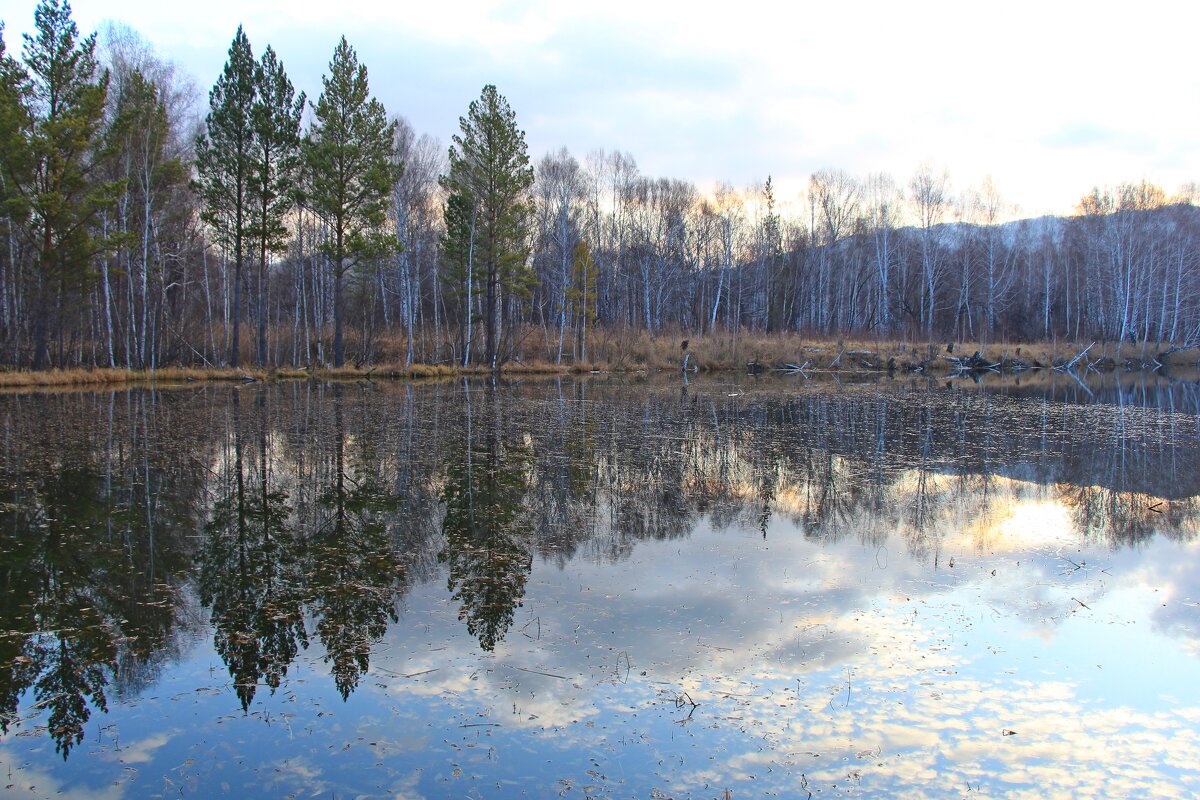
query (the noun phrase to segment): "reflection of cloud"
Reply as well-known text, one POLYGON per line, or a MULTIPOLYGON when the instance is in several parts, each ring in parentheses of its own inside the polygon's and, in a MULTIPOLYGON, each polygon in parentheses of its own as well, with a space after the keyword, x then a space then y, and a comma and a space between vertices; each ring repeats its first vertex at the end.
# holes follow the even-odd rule
POLYGON ((157 751, 172 740, 176 735, 178 731, 170 731, 153 734, 130 744, 122 745, 120 749, 107 750, 103 753, 104 757, 110 760, 131 764, 150 763, 154 758, 157 751))
MULTIPOLYGON (((659 502, 675 478, 646 480, 620 458, 587 531, 561 539, 576 558, 553 556, 558 539, 547 535, 547 560, 535 559, 524 601, 495 652, 481 653, 435 569, 406 595, 403 617, 372 650, 370 673, 353 696, 335 701, 320 642, 301 654, 277 693, 259 692, 251 715, 267 725, 205 715, 230 692, 200 708, 195 732, 142 739, 129 752, 145 775, 185 773, 194 783, 244 778, 270 764, 272 788, 392 787, 401 796, 483 795, 506 779, 543 795, 550 771, 579 787, 620 775, 607 793, 617 798, 656 786, 673 796, 712 796, 728 785, 738 794, 795 796, 801 776, 823 795, 857 791, 873 796, 1089 794, 1108 782, 1123 791, 1138 782, 1167 797, 1194 779, 1200 713, 1188 691, 1197 676, 1193 656, 1177 642, 1197 636, 1183 602, 1197 596, 1199 549, 1148 536, 1134 547, 1108 548, 1124 539, 1081 536, 1062 488, 1002 477, 897 467, 877 483, 854 455, 830 456, 809 474, 798 458, 769 473, 779 484, 765 537, 758 528, 765 469, 755 470, 752 442, 730 457, 729 481, 712 477, 723 451, 700 436, 681 444, 697 463, 679 462, 678 507, 659 502), (631 495, 635 510, 660 515, 622 538, 610 512, 631 495), (718 501, 750 512, 712 520, 718 501), (714 505, 693 502, 701 478, 714 505)), ((155 724, 141 711, 142 722, 121 729, 143 735, 155 724)), ((127 707, 114 702, 111 717, 123 726, 127 707)))
MULTIPOLYGON (((751 748, 728 754, 726 771, 701 776, 707 782, 754 777, 758 786, 769 786, 767 774, 805 774, 811 785, 827 788, 856 783, 866 792, 889 796, 938 796, 974 790, 989 795, 1072 797, 1096 794, 1102 788, 1116 796, 1146 796, 1147 786, 1153 796, 1188 797, 1188 781, 1176 774, 1182 769, 1193 769, 1200 745, 1195 729, 1196 709, 1152 713, 1121 706, 1100 706, 1068 682, 939 676, 956 671, 953 658, 939 656, 936 669, 925 663, 931 633, 916 627, 891 653, 910 653, 877 669, 871 661, 860 661, 851 673, 855 691, 842 708, 840 696, 829 697, 829 685, 801 697, 794 713, 781 712, 788 687, 772 678, 760 681, 751 693, 741 684, 735 713, 722 698, 734 695, 731 681, 712 675, 693 690, 710 706, 707 717, 730 720, 753 741, 771 741, 771 749, 751 748)), ((690 776, 680 775, 681 789, 699 789, 690 776)))
POLYGON ((1151 619, 1155 629, 1165 635, 1184 641, 1194 655, 1200 655, 1200 551, 1197 547, 1173 544, 1160 546, 1145 556, 1130 579, 1139 585, 1159 590, 1155 596, 1151 619))
POLYGON ((76 785, 69 786, 50 772, 24 766, 18 763, 22 759, 14 758, 14 753, 0 749, 0 766, 4 767, 3 796, 12 800, 41 800, 49 797, 62 798, 66 800, 123 800, 126 796, 124 785, 129 777, 127 773, 111 784, 94 788, 76 785))
POLYGON ((267 776, 266 784, 285 789, 292 786, 303 786, 310 795, 317 795, 333 792, 338 787, 324 778, 322 769, 299 758, 278 760, 273 766, 271 774, 267 776))
POLYGON ((424 800, 425 796, 419 789, 422 769, 418 769, 396 780, 387 790, 387 796, 396 800, 424 800))
MULTIPOLYGON (((718 531, 698 526, 688 543, 641 541, 619 571, 573 560, 560 568, 533 570, 527 603, 509 638, 488 658, 461 632, 433 642, 425 631, 423 653, 399 640, 390 651, 406 654, 402 665, 377 661, 398 673, 439 670, 410 680, 389 682, 387 701, 404 705, 418 699, 451 707, 454 721, 499 723, 495 736, 534 737, 548 733, 555 753, 608 752, 616 741, 636 743, 657 768, 634 779, 679 797, 740 784, 788 795, 803 775, 812 788, 836 793, 851 788, 878 795, 1079 796, 1106 791, 1135 796, 1140 785, 1164 797, 1187 796, 1191 771, 1200 760, 1200 708, 1161 709, 1128 692, 1129 665, 1099 650, 1091 658, 1107 669, 1073 674, 1069 667, 1115 624, 1126 624, 1129 584, 1200 574, 1169 548, 1141 575, 1122 571, 1122 553, 1086 552, 1062 529, 1069 510, 1016 482, 996 480, 966 525, 947 511, 938 570, 894 547, 886 560, 848 535, 836 543, 806 540, 784 526, 765 542, 736 526, 718 531), (690 719, 673 701, 684 692, 699 704, 690 719), (517 632, 531 619, 539 620, 538 637, 517 632), (1169 563, 1179 574, 1162 575, 1169 563)), ((438 598, 409 596, 414 614, 438 598)), ((627 770, 638 762, 621 749, 627 770)), ((597 770, 613 768, 599 756, 597 770)))

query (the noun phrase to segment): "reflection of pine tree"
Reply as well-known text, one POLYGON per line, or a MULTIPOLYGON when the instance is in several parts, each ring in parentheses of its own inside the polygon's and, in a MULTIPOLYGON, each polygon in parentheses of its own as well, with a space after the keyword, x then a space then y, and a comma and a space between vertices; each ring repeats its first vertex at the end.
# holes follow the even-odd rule
POLYGON ((532 563, 530 535, 521 518, 533 454, 524 444, 504 443, 499 433, 499 410, 493 406, 491 421, 482 453, 474 452, 469 431, 463 459, 447 464, 447 478, 443 494, 446 511, 443 523, 446 545, 439 558, 449 564, 448 588, 460 605, 459 617, 484 650, 491 651, 503 639, 512 623, 515 607, 521 604, 532 563))
MULTIPOLYGON (((10 725, 17 717, 18 704, 22 693, 37 680, 41 665, 31 655, 35 646, 29 635, 23 635, 16 631, 0 632, 0 733, 7 733, 10 725)), ((0 607, 0 624, 6 624, 14 618, 8 613, 8 608, 0 607)), ((10 605, 4 601, 3 606, 10 605)), ((10 597, 6 591, 5 596, 10 597)))
POLYGON ((297 588, 301 573, 297 538, 286 529, 289 512, 286 493, 269 489, 264 398, 260 393, 259 472, 248 480, 237 389, 232 396, 234 435, 234 457, 206 529, 207 539, 201 555, 200 589, 202 602, 210 606, 215 648, 227 665, 244 710, 250 706, 260 679, 273 690, 278 687, 301 645, 308 646, 297 588))
MULTIPOLYGON (((47 666, 35 686, 35 695, 39 701, 46 701, 50 710, 49 731, 65 761, 72 746, 82 741, 84 725, 90 717, 89 701, 102 713, 108 711, 104 690, 115 662, 115 646, 107 631, 97 624, 82 626, 74 635, 57 635, 45 646, 38 646, 43 661, 47 666)), ((77 607, 73 610, 85 618, 82 608, 77 607)))
POLYGON ((368 668, 372 645, 385 635, 389 622, 397 621, 396 603, 404 587, 405 571, 387 528, 388 514, 397 511, 398 498, 384 486, 380 478, 380 456, 371 448, 369 434, 357 436, 352 470, 347 469, 341 393, 341 386, 334 386, 335 439, 332 483, 317 501, 330 513, 310 539, 308 557, 309 601, 317 618, 316 632, 324 648, 339 692, 346 700, 368 668))
POLYGON ((119 548, 101 543, 108 507, 101 495, 101 481, 94 471, 73 467, 26 477, 27 486, 4 486, 0 517, 0 550, 5 556, 0 572, 0 630, 47 632, 0 635, 0 657, 5 667, 0 673, 0 732, 6 732, 15 715, 21 695, 32 686, 36 702, 49 709, 48 730, 64 760, 81 740, 93 706, 103 712, 107 709, 106 688, 116 667, 116 647, 112 619, 101 612, 114 604, 104 596, 106 577, 123 567, 119 548))
POLYGON ((204 452, 211 425, 193 407, 177 418, 173 404, 150 391, 134 390, 119 394, 41 397, 22 411, 20 402, 9 402, 10 448, 0 466, 0 633, 0 644, 0 732, 10 726, 23 695, 31 690, 35 706, 48 717, 48 732, 65 758, 81 739, 93 709, 106 710, 109 693, 134 688, 166 658, 178 623, 175 601, 182 575, 190 569, 183 533, 193 528, 204 468, 181 463, 177 451, 204 452), (80 419, 98 420, 94 425, 77 425, 80 419))

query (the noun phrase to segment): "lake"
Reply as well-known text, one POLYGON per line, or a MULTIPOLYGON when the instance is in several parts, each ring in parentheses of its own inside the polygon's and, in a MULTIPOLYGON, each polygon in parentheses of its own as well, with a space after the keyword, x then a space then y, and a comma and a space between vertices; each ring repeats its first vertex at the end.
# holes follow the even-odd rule
POLYGON ((1074 378, 1047 373, 989 382, 716 375, 426 383, 279 383, 0 396, 0 794, 9 797, 755 798, 760 797, 1194 797, 1200 790, 1200 384, 1154 375, 1074 378))

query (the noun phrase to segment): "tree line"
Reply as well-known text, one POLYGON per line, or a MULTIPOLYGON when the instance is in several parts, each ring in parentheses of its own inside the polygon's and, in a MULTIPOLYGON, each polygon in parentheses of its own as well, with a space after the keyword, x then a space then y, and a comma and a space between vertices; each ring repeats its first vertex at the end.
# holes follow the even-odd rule
POLYGON ((366 68, 344 37, 337 44, 315 102, 294 87, 271 45, 257 55, 240 27, 199 120, 191 82, 130 30, 80 36, 65 0, 44 0, 18 58, 7 51, 0 22, 0 362, 16 367, 208 365, 308 366, 387 361, 499 365, 512 358, 588 362, 596 335, 631 329, 655 333, 780 332, 924 339, 1155 341, 1194 346, 1200 339, 1200 229, 1193 186, 1172 197, 1146 180, 1088 192, 1072 216, 1019 219, 991 180, 954 193, 947 174, 926 163, 906 182, 883 173, 860 177, 838 170, 818 170, 796 202, 780 202, 771 179, 743 190, 724 184, 707 193, 688 181, 643 175, 627 153, 596 151, 581 159, 562 148, 533 161, 511 105, 491 84, 470 104, 448 149, 387 110, 371 94, 366 68))

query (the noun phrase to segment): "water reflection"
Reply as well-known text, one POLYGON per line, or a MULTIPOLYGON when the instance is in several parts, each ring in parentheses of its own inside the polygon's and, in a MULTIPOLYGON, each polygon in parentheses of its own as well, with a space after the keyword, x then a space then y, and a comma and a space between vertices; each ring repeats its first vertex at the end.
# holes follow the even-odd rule
MULTIPOLYGON (((1027 561, 1050 541, 1120 550, 1162 539, 1190 542, 1200 524, 1200 398, 1193 385, 1164 383, 1151 390, 1093 387, 1086 403, 1062 401, 1069 387, 1005 386, 990 390, 907 382, 838 387, 762 381, 668 383, 601 381, 468 382, 430 385, 304 384, 2 398, 4 460, 0 492, 0 727, 48 736, 65 759, 113 702, 153 687, 202 630, 229 676, 227 689, 245 714, 286 683, 310 649, 344 702, 362 688, 385 639, 404 653, 419 651, 418 624, 401 614, 415 592, 427 609, 434 586, 478 652, 511 657, 518 619, 538 570, 627 569, 639 548, 674 546, 667 557, 707 576, 704 584, 675 595, 685 579, 662 567, 642 581, 634 570, 615 580, 641 593, 628 611, 615 603, 578 627, 637 633, 643 662, 686 672, 673 653, 685 631, 732 632, 711 654, 735 674, 752 655, 777 682, 888 647, 844 619, 845 609, 899 588, 851 589, 835 566, 804 562, 805 589, 787 601, 808 607, 803 629, 789 641, 756 640, 758 610, 734 609, 725 582, 744 588, 683 541, 702 532, 751 530, 763 548, 855 546, 876 569, 897 546, 936 584, 962 574, 963 541, 976 553, 1027 561)), ((1059 619, 1098 600, 1080 591, 1074 595, 1036 594, 1033 608, 998 594, 987 601, 1018 616, 1059 619)), ((576 671, 630 676, 630 644, 613 643, 576 671)), ((1194 636, 1185 611, 1154 617, 1161 629, 1194 636)), ((439 663, 397 664, 392 654, 385 674, 414 674, 439 663)), ((598 611, 564 595, 555 601, 581 619, 598 611)))
POLYGON ((215 649, 228 668, 243 710, 250 706, 260 681, 273 690, 277 689, 300 648, 308 645, 302 603, 305 569, 302 539, 289 524, 292 514, 287 493, 273 485, 269 459, 266 392, 260 390, 255 398, 258 411, 256 429, 248 434, 242 421, 241 392, 235 389, 229 393, 230 434, 212 485, 213 505, 200 552, 199 589, 200 600, 210 611, 215 649))
POLYGON ((208 446, 194 424, 172 427, 170 444, 158 449, 164 413, 153 394, 78 398, 11 398, 4 420, 5 468, 0 481, 0 648, 0 728, 6 731, 16 718, 21 694, 32 689, 34 708, 46 711, 44 727, 64 759, 81 740, 92 709, 106 711, 111 682, 116 679, 118 695, 133 695, 152 682, 160 665, 173 654, 175 629, 187 623, 187 607, 178 601, 189 560, 183 537, 162 533, 192 528, 203 482, 193 463, 170 463, 170 453, 189 452, 202 457, 208 446))
POLYGON ((316 631, 338 689, 344 699, 356 688, 362 674, 368 670, 371 647, 386 633, 388 622, 397 620, 396 605, 404 585, 406 571, 388 530, 388 515, 395 512, 399 500, 384 482, 376 433, 363 425, 350 436, 345 425, 341 386, 334 386, 332 449, 324 490, 316 500, 323 511, 308 536, 310 582, 304 595, 311 608, 316 631))
POLYGON ((373 430, 347 431, 343 386, 332 386, 332 429, 326 437, 301 430, 301 440, 312 444, 293 462, 269 448, 268 399, 265 389, 256 391, 257 420, 249 432, 241 414, 241 390, 233 389, 229 405, 231 434, 217 474, 215 498, 200 559, 200 600, 211 610, 215 647, 228 668, 243 709, 248 709, 260 684, 275 691, 301 648, 309 646, 309 629, 321 645, 339 693, 347 698, 369 667, 371 648, 397 619, 396 606, 407 572, 387 528, 400 500, 384 483, 373 430), (318 487, 319 491, 298 492, 295 508, 274 471, 292 470, 294 480, 318 487), (247 439, 255 449, 252 461, 246 457, 247 439))
POLYGON ((464 440, 450 444, 451 459, 446 464, 442 498, 445 508, 443 523, 445 546, 438 557, 448 565, 448 588, 459 607, 458 616, 485 651, 492 651, 511 626, 515 608, 521 604, 532 563, 530 527, 524 513, 533 462, 532 447, 506 430, 500 395, 493 381, 488 383, 485 396, 473 404, 471 387, 464 385, 465 411, 464 440), (477 420, 474 407, 482 406, 477 420))

